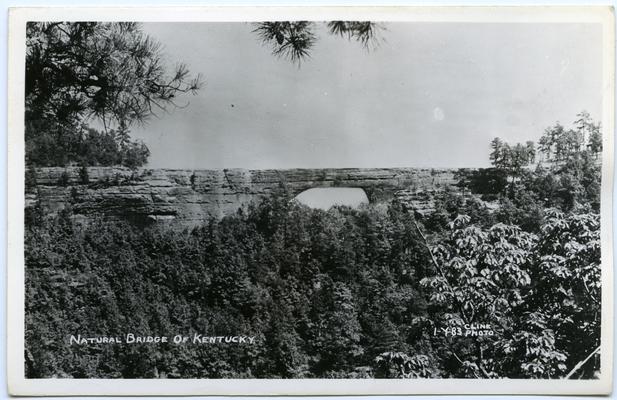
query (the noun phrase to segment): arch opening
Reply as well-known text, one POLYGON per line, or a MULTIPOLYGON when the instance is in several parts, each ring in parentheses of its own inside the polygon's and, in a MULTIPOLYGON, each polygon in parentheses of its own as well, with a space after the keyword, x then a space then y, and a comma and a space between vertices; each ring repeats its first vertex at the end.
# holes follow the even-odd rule
POLYGON ((340 205, 355 208, 369 204, 368 196, 364 190, 360 188, 340 187, 328 187, 326 188, 315 188, 307 189, 299 194, 294 198, 300 203, 312 208, 317 208, 327 210, 336 205, 340 205))

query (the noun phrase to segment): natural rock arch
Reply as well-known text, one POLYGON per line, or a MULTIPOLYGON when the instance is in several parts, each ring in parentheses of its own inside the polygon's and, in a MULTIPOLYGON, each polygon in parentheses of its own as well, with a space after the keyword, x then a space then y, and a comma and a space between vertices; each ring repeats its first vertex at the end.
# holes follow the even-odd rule
POLYGON ((341 205, 355 208, 359 207, 363 204, 369 204, 370 202, 366 193, 362 188, 352 187, 315 187, 303 191, 294 197, 294 199, 305 205, 314 208, 328 209, 335 205, 341 205))
POLYGON ((26 193, 26 207, 38 204, 47 212, 54 213, 70 204, 74 213, 86 219, 97 216, 135 220, 145 219, 150 221, 179 224, 183 226, 193 226, 213 217, 218 218, 235 213, 278 192, 283 188, 294 197, 308 189, 334 187, 363 189, 371 205, 390 201, 395 198, 403 202, 418 212, 430 211, 434 206, 434 199, 448 190, 457 192, 455 170, 444 170, 401 168, 290 169, 280 170, 259 170, 237 169, 203 170, 142 169, 132 170, 127 168, 93 167, 88 168, 88 184, 81 181, 79 167, 52 167, 29 170, 37 188, 26 193))

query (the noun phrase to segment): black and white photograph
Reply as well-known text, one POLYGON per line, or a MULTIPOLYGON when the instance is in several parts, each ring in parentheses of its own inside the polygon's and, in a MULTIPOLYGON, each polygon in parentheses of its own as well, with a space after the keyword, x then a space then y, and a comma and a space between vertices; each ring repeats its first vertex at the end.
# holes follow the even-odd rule
POLYGON ((9 222, 13 246, 9 258, 10 308, 9 333, 9 364, 16 366, 17 394, 47 394, 37 384, 98 381, 163 385, 187 380, 235 382, 217 394, 253 393, 241 385, 262 381, 274 386, 256 393, 303 394, 295 389, 275 389, 280 381, 314 386, 311 393, 320 393, 319 382, 355 386, 375 382, 373 394, 393 382, 391 393, 414 393, 417 381, 435 385, 424 392, 457 391, 446 383, 463 381, 473 390, 512 391, 504 382, 518 382, 539 393, 607 393, 612 386, 612 319, 612 281, 612 229, 614 28, 612 10, 605 7, 579 9, 495 10, 496 20, 461 18, 415 18, 414 8, 377 13, 297 15, 243 12, 232 18, 174 18, 173 9, 149 16, 84 13, 22 14, 13 19, 11 61, 17 107, 13 108, 9 163, 11 192, 9 222))

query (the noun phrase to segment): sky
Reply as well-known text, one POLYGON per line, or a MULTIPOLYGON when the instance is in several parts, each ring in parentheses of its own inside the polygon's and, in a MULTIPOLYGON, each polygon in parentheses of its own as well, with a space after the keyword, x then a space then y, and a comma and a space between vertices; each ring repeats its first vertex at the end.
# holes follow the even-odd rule
POLYGON ((480 167, 489 165, 489 142, 497 136, 511 143, 538 140, 545 128, 558 122, 569 126, 580 111, 587 110, 595 120, 601 120, 602 92, 602 33, 600 24, 512 24, 411 22, 384 23, 378 46, 368 52, 361 44, 329 34, 322 24, 316 28, 318 39, 309 58, 299 65, 272 55, 270 48, 261 44, 250 23, 144 23, 144 31, 162 43, 166 61, 171 67, 178 62, 185 62, 191 71, 203 75, 205 84, 196 96, 183 96, 181 103, 189 105, 152 118, 145 126, 133 128, 132 135, 144 141, 151 150, 149 168, 239 168, 414 167, 437 168, 480 167))

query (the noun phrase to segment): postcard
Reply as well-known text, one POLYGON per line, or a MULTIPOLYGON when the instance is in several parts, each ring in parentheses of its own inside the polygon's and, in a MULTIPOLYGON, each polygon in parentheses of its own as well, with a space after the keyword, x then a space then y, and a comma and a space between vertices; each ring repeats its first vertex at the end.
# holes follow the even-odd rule
POLYGON ((612 214, 614 105, 614 15, 611 7, 241 7, 51 8, 11 8, 9 33, 8 366, 11 395, 311 395, 410 394, 606 394, 612 392, 613 288, 612 214))

